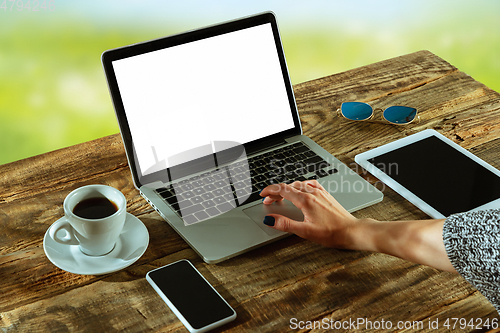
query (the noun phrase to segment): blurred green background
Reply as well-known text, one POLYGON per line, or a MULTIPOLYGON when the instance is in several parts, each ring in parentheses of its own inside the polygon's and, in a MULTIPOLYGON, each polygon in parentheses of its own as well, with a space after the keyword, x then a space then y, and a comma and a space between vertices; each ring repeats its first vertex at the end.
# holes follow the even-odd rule
POLYGON ((274 11, 277 15, 292 82, 298 83, 423 49, 430 50, 496 91, 500 91, 500 62, 497 58, 500 53, 500 0, 465 1, 395 0, 310 1, 282 0, 266 1, 262 0, 248 1, 126 1, 71 1, 51 0, 52 7, 35 12, 28 1, 0 1, 7 6, 0 7, 0 164, 6 163, 119 132, 100 62, 100 54, 106 50, 268 10, 274 11))

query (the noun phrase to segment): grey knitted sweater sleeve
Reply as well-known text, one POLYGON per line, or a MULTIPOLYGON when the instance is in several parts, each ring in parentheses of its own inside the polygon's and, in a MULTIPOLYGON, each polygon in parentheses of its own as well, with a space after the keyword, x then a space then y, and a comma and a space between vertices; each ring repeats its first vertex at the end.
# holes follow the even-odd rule
POLYGON ((471 212, 452 215, 445 220, 443 231, 443 238, 445 247, 449 258, 453 266, 464 278, 487 298, 494 306, 500 315, 500 210, 486 210, 488 211, 471 212))

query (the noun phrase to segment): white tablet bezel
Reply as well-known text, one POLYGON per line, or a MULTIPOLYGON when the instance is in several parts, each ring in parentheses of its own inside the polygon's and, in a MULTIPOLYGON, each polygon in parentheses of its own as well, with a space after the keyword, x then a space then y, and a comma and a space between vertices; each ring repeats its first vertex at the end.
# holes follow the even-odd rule
MULTIPOLYGON (((446 217, 422 199, 403 186, 374 165, 369 162, 370 159, 408 145, 426 138, 433 136, 443 141, 456 150, 492 172, 500 178, 500 171, 494 167, 457 144, 447 138, 431 128, 417 133, 363 153, 359 154, 355 156, 355 162, 357 163, 384 183, 416 206, 431 217, 438 219, 446 217)), ((495 200, 469 211, 476 211, 490 209, 500 209, 500 199, 495 200)))

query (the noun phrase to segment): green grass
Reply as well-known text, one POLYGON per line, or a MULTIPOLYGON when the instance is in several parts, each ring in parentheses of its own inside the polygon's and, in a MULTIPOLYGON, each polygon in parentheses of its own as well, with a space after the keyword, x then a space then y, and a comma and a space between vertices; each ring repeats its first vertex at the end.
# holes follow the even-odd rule
MULTIPOLYGON (((84 20, 57 17, 56 19, 22 20, 0 23, 0 164, 6 163, 119 132, 100 61, 100 54, 107 49, 178 32, 174 27, 138 30, 132 25, 128 27, 92 24, 84 20)), ((337 28, 319 29, 282 30, 282 37, 293 84, 298 83, 423 49, 430 50, 496 91, 500 91, 500 63, 497 59, 500 49, 497 36, 500 26, 494 18, 486 18, 478 27, 472 22, 445 21, 409 30, 376 35, 349 33, 337 28)))
POLYGON ((83 23, 61 22, 45 28, 38 35, 37 25, 30 22, 16 25, 12 32, 0 30, 0 39, 2 43, 0 54, 0 135, 1 148, 0 163, 4 163, 118 132, 117 126, 100 62, 100 55, 105 49, 139 41, 146 37, 137 34, 112 31, 101 33, 97 27, 87 26, 83 23))

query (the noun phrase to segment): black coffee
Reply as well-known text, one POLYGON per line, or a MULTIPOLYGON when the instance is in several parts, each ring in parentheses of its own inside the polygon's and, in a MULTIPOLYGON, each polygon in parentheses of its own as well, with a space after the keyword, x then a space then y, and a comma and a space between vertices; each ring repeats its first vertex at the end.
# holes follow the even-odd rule
POLYGON ((74 207, 73 212, 77 216, 88 219, 98 219, 107 217, 113 214, 118 211, 117 205, 113 202, 106 198, 98 197, 86 199, 80 202, 74 207))

